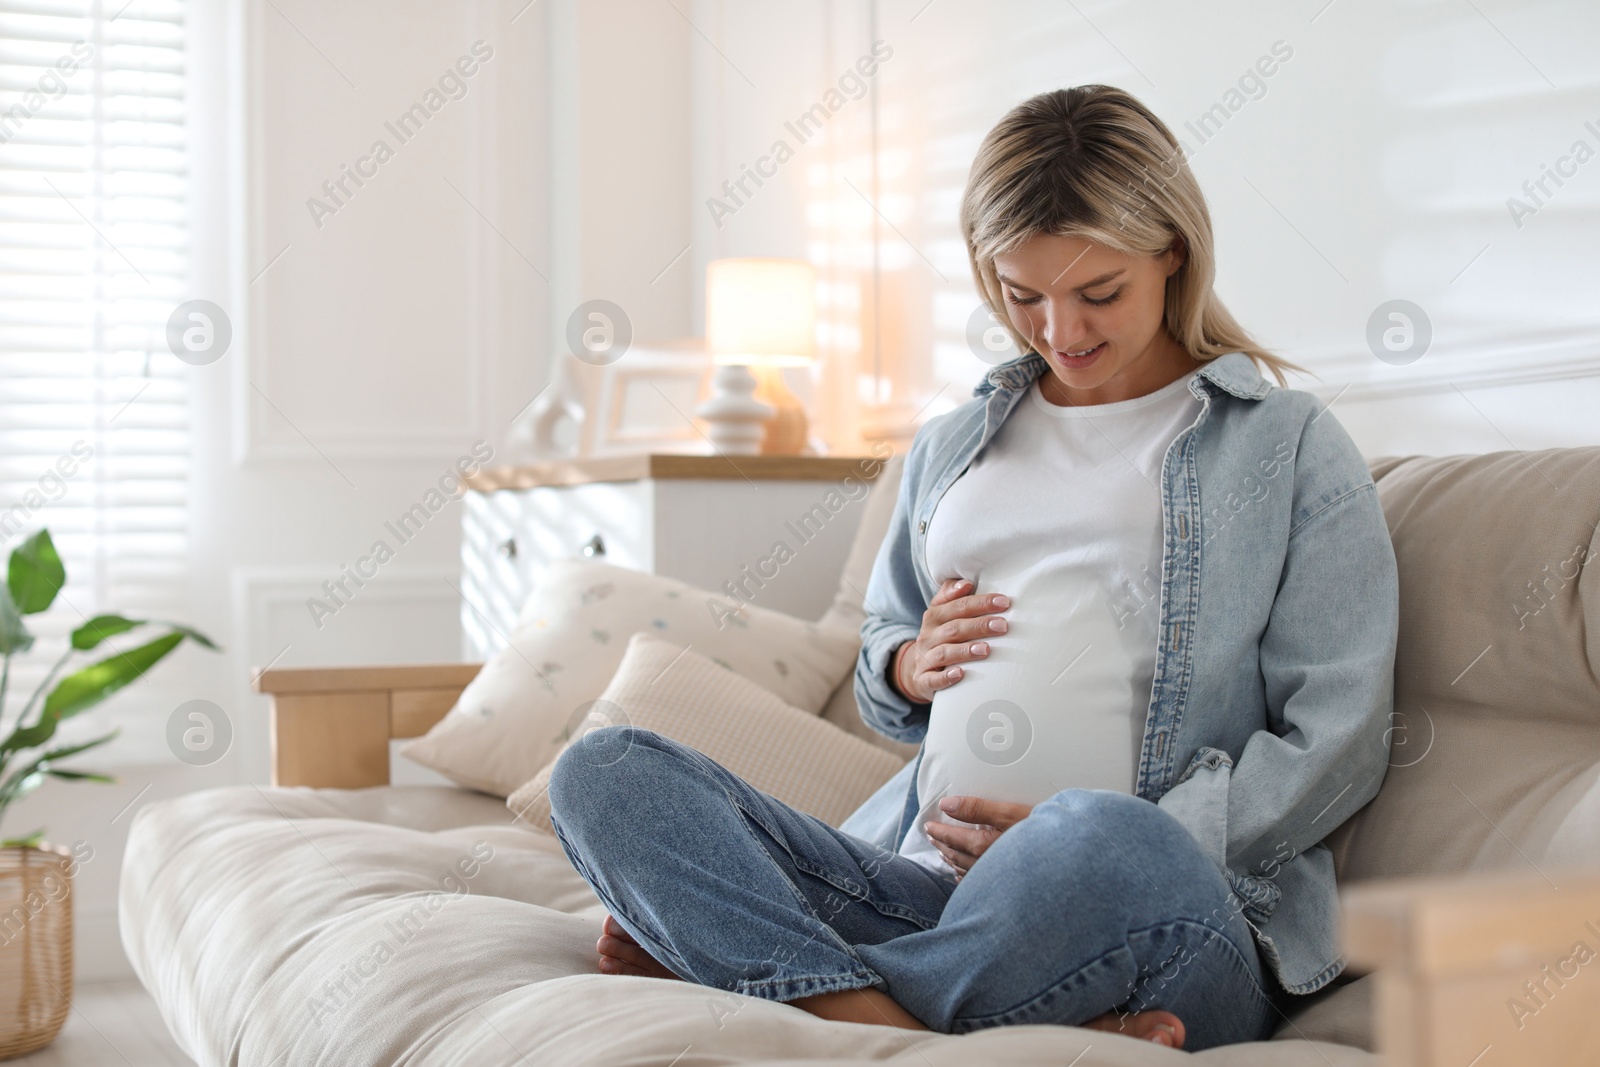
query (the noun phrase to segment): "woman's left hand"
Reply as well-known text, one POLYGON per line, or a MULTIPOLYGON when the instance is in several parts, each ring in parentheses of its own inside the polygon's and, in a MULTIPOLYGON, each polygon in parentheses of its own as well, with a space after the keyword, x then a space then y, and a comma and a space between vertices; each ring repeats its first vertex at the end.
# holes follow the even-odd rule
POLYGON ((960 826, 934 821, 925 822, 925 829, 938 851, 955 870, 958 882, 983 853, 1008 829, 1028 816, 1032 806, 991 800, 978 797, 952 796, 939 801, 940 811, 953 818, 974 826, 960 826))

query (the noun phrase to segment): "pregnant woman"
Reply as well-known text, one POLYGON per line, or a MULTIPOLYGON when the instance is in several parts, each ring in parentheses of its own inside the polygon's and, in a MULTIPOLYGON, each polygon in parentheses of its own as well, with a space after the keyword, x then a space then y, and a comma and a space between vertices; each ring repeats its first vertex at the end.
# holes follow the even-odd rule
POLYGON ((1213 241, 1206 204, 1171 132, 1146 108, 1120 89, 1088 85, 1039 95, 1011 110, 982 142, 965 190, 960 219, 981 296, 1023 354, 991 369, 967 403, 922 425, 908 453, 892 521, 871 573, 854 691, 866 722, 888 737, 921 744, 917 758, 839 830, 785 806, 684 745, 625 726, 591 732, 562 755, 551 781, 552 821, 570 859, 611 911, 599 944, 602 972, 680 978, 797 1006, 825 1018, 958 1033, 1011 1024, 1089 1025, 1192 1050, 1269 1037, 1294 1002, 1340 974, 1334 863, 1322 839, 1375 795, 1386 771, 1399 595, 1393 550, 1368 467, 1339 422, 1310 394, 1284 387, 1283 361, 1257 347, 1213 294, 1213 241))

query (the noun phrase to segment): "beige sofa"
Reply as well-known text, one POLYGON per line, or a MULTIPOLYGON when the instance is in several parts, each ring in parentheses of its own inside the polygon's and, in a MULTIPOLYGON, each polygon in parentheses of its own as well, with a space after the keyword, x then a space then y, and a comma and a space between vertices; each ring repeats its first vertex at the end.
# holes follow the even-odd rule
MULTIPOLYGON (((598 976, 593 948, 603 910, 549 837, 513 824, 501 800, 459 789, 387 786, 390 737, 416 736, 444 714, 476 666, 269 670, 257 685, 274 696, 275 787, 213 790, 145 807, 133 826, 120 894, 124 947, 179 1043, 202 1065, 676 1064, 1159 1065, 1188 1055, 1077 1027, 1015 1027, 958 1037, 825 1022, 789 1007, 682 983, 598 976)), ((1344 938, 1354 966, 1338 984, 1304 1001, 1269 1042, 1212 1049, 1191 1058, 1211 1064, 1338 1065, 1389 1063, 1487 1067, 1491 1065, 1595 1063, 1600 975, 1600 919, 1600 575, 1584 565, 1600 550, 1600 448, 1475 456, 1382 458, 1371 462, 1399 558, 1402 615, 1391 770, 1378 797, 1331 838, 1345 891, 1344 938)), ((889 465, 870 498, 832 610, 836 622, 861 619, 860 594, 898 485, 898 463, 889 465)), ((824 716, 863 737, 847 677, 824 716)))

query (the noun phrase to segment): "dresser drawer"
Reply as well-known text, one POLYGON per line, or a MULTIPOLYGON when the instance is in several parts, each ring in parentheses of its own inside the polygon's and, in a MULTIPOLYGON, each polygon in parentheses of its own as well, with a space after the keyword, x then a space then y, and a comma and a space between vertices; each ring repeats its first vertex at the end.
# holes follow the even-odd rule
POLYGON ((649 484, 636 482, 538 488, 467 494, 464 501, 462 555, 464 601, 461 616, 466 656, 481 659, 504 645, 514 627, 518 613, 551 561, 593 554, 609 563, 648 572, 653 563, 648 541, 649 484))

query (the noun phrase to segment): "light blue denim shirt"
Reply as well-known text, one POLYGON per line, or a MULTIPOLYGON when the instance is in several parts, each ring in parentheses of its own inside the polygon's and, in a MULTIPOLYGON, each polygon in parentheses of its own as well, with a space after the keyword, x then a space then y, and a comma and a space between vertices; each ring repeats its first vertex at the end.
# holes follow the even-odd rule
MULTIPOLYGON (((1163 537, 1158 650, 1134 793, 1157 804, 1189 829, 1223 871, 1278 980, 1289 993, 1312 993, 1342 972, 1334 864, 1323 838, 1376 795, 1387 769, 1399 587, 1394 552, 1368 465, 1342 426, 1308 392, 1272 386, 1248 356, 1236 351, 1204 363, 1188 387, 1203 407, 1195 421, 1177 435, 1164 457, 1161 479, 1163 537)), ((921 742, 926 734, 930 705, 910 703, 891 686, 888 673, 896 648, 915 637, 937 585, 926 568, 926 531, 939 499, 989 441, 1047 365, 1032 352, 990 370, 969 402, 922 425, 907 455, 895 510, 869 579, 854 690, 863 717, 875 730, 897 741, 921 742)), ((844 825, 847 830, 894 850, 917 812, 916 777, 920 754, 844 825)))

